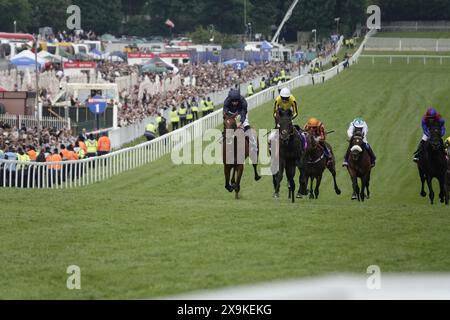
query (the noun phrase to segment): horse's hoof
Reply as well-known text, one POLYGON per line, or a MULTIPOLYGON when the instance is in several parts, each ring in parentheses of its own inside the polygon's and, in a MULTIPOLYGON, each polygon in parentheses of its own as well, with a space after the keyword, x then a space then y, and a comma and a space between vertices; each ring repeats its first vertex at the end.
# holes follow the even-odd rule
POLYGON ((340 195, 341 194, 341 190, 340 189, 336 189, 335 191, 337 195, 340 195))
POLYGON ((279 197, 279 193, 275 193, 277 192, 273 193, 273 198, 278 199, 279 197))
POLYGON ((232 191, 233 193, 233 189, 234 190, 232 186, 225 186, 225 189, 231 193, 232 191))
POLYGON ((426 192, 422 192, 419 194, 423 197, 426 197, 427 193, 426 195, 426 192))
POLYGON ((351 200, 356 200, 358 198, 356 196, 352 196, 351 200))
POLYGON ((255 176, 255 181, 260 181, 262 177, 260 176, 255 176))
POLYGON ((303 197, 304 196, 300 193, 297 193, 296 199, 297 198, 298 199, 302 199, 303 197))

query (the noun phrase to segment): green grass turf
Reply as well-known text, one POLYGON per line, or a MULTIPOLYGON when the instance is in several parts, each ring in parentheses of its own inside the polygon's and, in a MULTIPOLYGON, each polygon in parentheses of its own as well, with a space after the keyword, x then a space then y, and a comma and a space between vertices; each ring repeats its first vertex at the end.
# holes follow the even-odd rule
POLYGON ((384 51, 370 50, 366 50, 362 53, 364 54, 371 55, 407 55, 411 56, 415 55, 420 56, 450 56, 450 52, 444 52, 416 51, 384 51))
POLYGON ((426 32, 379 32, 374 36, 376 37, 389 38, 421 38, 438 39, 443 38, 447 39, 450 38, 450 31, 444 32, 424 31, 426 32))
MULTIPOLYGON (((312 87, 303 87, 294 91, 300 106, 299 123, 303 125, 310 116, 320 117, 329 130, 337 130, 329 138, 340 165, 346 145, 346 131, 348 124, 354 117, 362 115, 369 123, 369 140, 378 156, 378 163, 372 174, 372 198, 364 203, 351 202, 351 182, 346 171, 338 166, 338 183, 344 193, 340 196, 334 194, 330 175, 326 172, 319 200, 302 199, 294 204, 288 202, 286 184, 282 184, 282 198, 273 200, 271 177, 266 177, 258 183, 253 181, 250 167, 246 168, 242 185, 242 199, 238 201, 224 189, 222 166, 192 165, 174 166, 169 157, 113 178, 109 181, 74 190, 1 190, 0 237, 0 298, 59 298, 63 299, 136 298, 159 297, 197 290, 274 280, 313 276, 337 272, 352 272, 364 274, 369 265, 378 264, 383 272, 450 272, 450 208, 440 205, 430 206, 427 200, 419 196, 419 181, 416 167, 410 159, 421 136, 420 116, 431 103, 447 118, 450 114, 448 99, 450 83, 449 67, 436 65, 373 64, 362 61, 326 83, 312 87), (70 291, 66 287, 68 265, 78 265, 81 269, 81 290, 70 291)), ((272 102, 250 113, 253 126, 270 129, 273 125, 272 102)))

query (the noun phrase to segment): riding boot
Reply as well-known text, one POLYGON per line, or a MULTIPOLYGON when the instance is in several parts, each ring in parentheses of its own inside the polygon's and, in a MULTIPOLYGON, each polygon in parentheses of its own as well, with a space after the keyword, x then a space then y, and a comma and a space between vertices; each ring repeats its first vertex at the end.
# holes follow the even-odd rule
POLYGON ((419 158, 422 152, 423 145, 425 141, 423 140, 421 140, 415 152, 414 151, 414 156, 413 160, 414 162, 418 162, 419 160, 419 158))
POLYGON ((320 143, 323 148, 324 152, 324 155, 326 159, 326 162, 327 166, 331 165, 332 161, 331 153, 326 144, 327 143, 322 142, 320 143))
POLYGON ((374 167, 375 165, 376 157, 372 149, 368 143, 366 143, 365 146, 367 151, 368 151, 370 158, 371 162, 371 166, 374 167))
POLYGON ((344 157, 344 161, 342 165, 344 167, 348 167, 348 160, 350 153, 350 148, 347 148, 347 149, 346 153, 344 157))

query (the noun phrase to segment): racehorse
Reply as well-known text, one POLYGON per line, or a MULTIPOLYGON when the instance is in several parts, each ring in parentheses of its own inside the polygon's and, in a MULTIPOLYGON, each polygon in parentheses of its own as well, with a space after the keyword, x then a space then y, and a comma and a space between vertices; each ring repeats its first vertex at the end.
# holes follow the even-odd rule
MULTIPOLYGON (((238 112, 233 114, 224 114, 224 128, 225 130, 223 146, 223 157, 225 180, 225 189, 231 192, 235 191, 235 199, 239 199, 240 185, 243 172, 245 159, 249 157, 250 152, 248 136, 246 138, 244 131, 237 128, 237 123, 236 119, 238 112), (232 178, 230 183, 231 170, 233 170, 232 178), (231 135, 226 133, 234 133, 231 135)), ((257 159, 258 155, 256 155, 256 159, 252 159, 253 164, 255 181, 258 181, 262 178, 258 175, 257 168, 257 159)), ((259 151, 259 144, 257 141, 258 149, 259 151)))
POLYGON ((335 158, 331 146, 325 142, 331 156, 332 161, 328 164, 326 162, 323 146, 315 139, 313 135, 309 133, 305 133, 307 142, 307 146, 305 152, 305 159, 302 163, 298 163, 298 167, 301 173, 299 179, 300 187, 296 198, 302 198, 302 196, 308 194, 307 185, 310 178, 310 198, 313 199, 313 198, 317 199, 319 194, 319 189, 324 169, 327 168, 333 176, 334 188, 337 195, 341 195, 341 191, 338 186, 336 179, 335 158), (313 194, 313 180, 316 179, 316 188, 313 194))
POLYGON ((430 130, 430 136, 429 141, 424 142, 421 154, 419 158, 418 165, 419 174, 421 181, 421 196, 425 198, 426 194, 424 187, 424 182, 426 181, 428 186, 430 203, 434 204, 434 192, 432 188, 432 179, 434 178, 438 179, 440 188, 439 198, 441 203, 449 204, 449 197, 446 178, 448 165, 444 150, 443 144, 440 133, 440 129, 436 126, 433 126, 430 130))
POLYGON ((364 201, 366 196, 364 191, 367 190, 367 198, 371 197, 370 196, 369 186, 371 170, 371 164, 370 157, 365 147, 362 135, 356 133, 351 139, 349 149, 350 147, 350 155, 348 161, 348 171, 352 180, 352 184, 353 190, 352 200, 358 199, 358 201, 364 201), (358 178, 362 179, 361 180, 361 188, 359 187, 358 182, 358 178))
POLYGON ((285 171, 289 186, 289 198, 294 204, 295 200, 295 180, 294 182, 297 161, 300 161, 302 155, 303 149, 299 134, 292 123, 292 114, 291 110, 284 111, 286 110, 279 109, 277 113, 277 121, 279 125, 278 144, 278 150, 272 150, 272 152, 277 152, 278 156, 278 172, 274 173, 273 180, 275 190, 274 194, 274 198, 279 198, 280 184, 283 178, 284 171, 285 171))

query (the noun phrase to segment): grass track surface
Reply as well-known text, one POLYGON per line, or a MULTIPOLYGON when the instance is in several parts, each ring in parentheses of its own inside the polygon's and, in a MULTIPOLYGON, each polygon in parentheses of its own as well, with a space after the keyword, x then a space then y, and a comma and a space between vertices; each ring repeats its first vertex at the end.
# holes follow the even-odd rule
MULTIPOLYGON (((450 67, 436 64, 378 64, 362 61, 323 85, 301 88, 293 92, 299 101, 301 126, 311 115, 320 118, 330 130, 337 130, 328 137, 338 159, 338 183, 343 191, 341 197, 334 194, 331 177, 327 172, 323 182, 319 200, 304 199, 292 204, 288 202, 286 184, 282 184, 281 199, 273 200, 271 177, 265 177, 258 184, 253 181, 251 168, 247 166, 242 184, 242 199, 238 201, 224 189, 222 166, 190 165, 174 166, 169 157, 113 178, 106 182, 75 190, 0 190, 1 211, 0 216, 0 298, 66 299, 133 298, 159 297, 197 290, 341 272, 365 273, 369 265, 379 265, 382 272, 450 271, 450 208, 439 205, 429 206, 428 200, 419 196, 419 180, 416 167, 410 159, 421 136, 420 117, 429 105, 434 105, 448 120, 449 112, 450 67), (361 114, 369 124, 369 141, 378 156, 371 183, 372 198, 364 204, 351 201, 351 184, 347 173, 340 166, 346 146, 346 130, 350 121, 361 114), (78 265, 81 269, 81 290, 70 291, 66 287, 68 265, 78 265)), ((273 125, 272 102, 252 112, 250 116, 254 127, 270 129, 273 125)))

